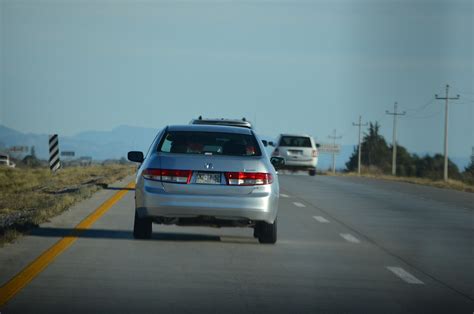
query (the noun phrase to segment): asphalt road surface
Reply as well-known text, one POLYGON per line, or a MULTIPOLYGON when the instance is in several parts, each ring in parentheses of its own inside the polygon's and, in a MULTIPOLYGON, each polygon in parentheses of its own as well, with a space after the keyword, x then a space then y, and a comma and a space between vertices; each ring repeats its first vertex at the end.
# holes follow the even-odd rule
MULTIPOLYGON (((154 226, 152 240, 133 240, 132 233, 134 190, 128 192, 86 231, 76 234, 77 240, 50 261, 49 265, 41 271, 0 309, 2 313, 319 313, 474 313, 474 194, 401 183, 359 178, 291 175, 280 175, 281 193, 277 245, 261 245, 252 236, 252 229, 154 226)), ((2 285, 60 239, 69 235, 78 222, 124 186, 121 182, 115 190, 103 191, 39 228, 16 243, 0 249, 0 279, 2 285)))

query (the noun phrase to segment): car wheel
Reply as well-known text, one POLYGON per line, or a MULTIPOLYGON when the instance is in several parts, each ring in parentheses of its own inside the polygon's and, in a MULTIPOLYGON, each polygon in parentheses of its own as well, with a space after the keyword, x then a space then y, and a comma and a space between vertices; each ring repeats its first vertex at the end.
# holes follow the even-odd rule
POLYGON ((257 232, 258 239, 260 243, 268 244, 272 244, 276 243, 277 237, 277 220, 275 220, 273 224, 268 223, 264 222, 259 222, 257 226, 258 227, 257 232))
POLYGON ((316 174, 316 169, 310 169, 309 172, 310 177, 311 176, 315 176, 316 174))
POLYGON ((253 236, 254 238, 258 238, 259 236, 259 223, 258 223, 254 226, 253 231, 253 236))
POLYGON ((152 221, 151 219, 147 217, 143 217, 143 218, 139 217, 137 212, 135 209, 134 227, 133 234, 134 238, 139 239, 147 239, 151 238, 152 232, 152 221))

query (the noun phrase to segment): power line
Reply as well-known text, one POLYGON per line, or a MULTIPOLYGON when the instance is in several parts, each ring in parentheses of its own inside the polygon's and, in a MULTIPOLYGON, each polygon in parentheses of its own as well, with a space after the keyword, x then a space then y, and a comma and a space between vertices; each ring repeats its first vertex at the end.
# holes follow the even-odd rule
POLYGON ((444 181, 448 181, 448 119, 449 109, 448 111, 449 100, 457 100, 461 98, 458 94, 456 97, 449 97, 449 85, 446 85, 446 93, 445 97, 439 97, 438 95, 434 95, 437 100, 445 100, 445 119, 444 140, 444 181))
POLYGON ((439 108, 438 110, 430 114, 424 115, 408 115, 407 114, 406 119, 415 120, 422 119, 426 119, 431 118, 437 116, 442 112, 442 108, 439 108))
POLYGON ((332 137, 330 134, 328 137, 328 138, 333 139, 333 150, 334 148, 332 155, 332 170, 335 175, 336 170, 335 169, 335 157, 336 153, 335 152, 336 144, 336 140, 338 139, 342 139, 342 136, 337 136, 336 133, 337 135, 336 129, 334 129, 332 137))
POLYGON ((434 98, 430 98, 430 99, 423 104, 423 105, 413 108, 406 108, 406 111, 415 113, 423 111, 437 99, 434 98))
MULTIPOLYGON (((380 122, 384 121, 384 120, 386 116, 384 112, 382 113, 375 119, 373 120, 376 122, 380 122)), ((344 137, 348 135, 349 132, 350 134, 351 128, 349 127, 343 130, 345 131, 340 133, 341 136, 344 137)))
POLYGON ((465 94, 474 95, 474 92, 472 91, 460 90, 456 88, 456 91, 460 94, 465 94))
POLYGON ((397 117, 399 116, 403 116, 406 114, 406 110, 400 113, 396 110, 398 110, 398 104, 396 101, 394 104, 394 111, 392 112, 386 110, 386 114, 389 115, 393 115, 393 127, 392 148, 392 175, 395 176, 396 174, 396 166, 397 142, 396 137, 397 117))
POLYGON ((367 123, 362 124, 362 118, 360 115, 359 118, 358 123, 354 123, 353 121, 353 126, 358 126, 358 173, 359 177, 361 173, 361 128, 362 126, 366 126, 369 124, 367 123))

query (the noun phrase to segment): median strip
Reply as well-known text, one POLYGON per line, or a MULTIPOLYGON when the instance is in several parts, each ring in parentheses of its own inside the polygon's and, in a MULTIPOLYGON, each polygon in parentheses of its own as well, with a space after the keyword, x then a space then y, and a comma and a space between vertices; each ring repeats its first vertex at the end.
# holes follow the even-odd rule
POLYGON ((126 188, 116 193, 101 205, 75 227, 71 234, 61 239, 38 257, 0 288, 0 306, 3 306, 25 287, 62 253, 76 241, 81 233, 88 229, 108 211, 111 207, 124 197, 130 188, 134 188, 134 183, 132 182, 126 186, 126 188))

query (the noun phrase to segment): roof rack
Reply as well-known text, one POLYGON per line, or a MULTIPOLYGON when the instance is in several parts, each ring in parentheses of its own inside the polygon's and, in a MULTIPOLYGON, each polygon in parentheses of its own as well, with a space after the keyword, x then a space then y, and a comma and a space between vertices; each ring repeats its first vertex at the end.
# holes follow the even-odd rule
POLYGON ((221 118, 207 119, 203 118, 201 115, 196 119, 190 120, 190 124, 196 124, 215 125, 234 126, 239 127, 243 127, 247 128, 252 129, 252 124, 244 117, 241 119, 231 119, 221 118))

